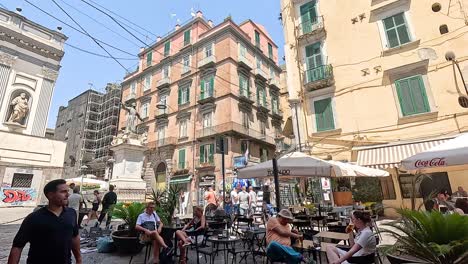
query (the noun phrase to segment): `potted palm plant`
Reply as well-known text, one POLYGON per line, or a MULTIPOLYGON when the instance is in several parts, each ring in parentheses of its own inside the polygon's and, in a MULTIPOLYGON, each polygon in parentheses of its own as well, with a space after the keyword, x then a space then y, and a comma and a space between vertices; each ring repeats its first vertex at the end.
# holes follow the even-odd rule
POLYGON ((125 223, 127 229, 114 231, 111 235, 118 252, 125 254, 135 254, 141 251, 143 245, 139 241, 139 235, 135 228, 138 217, 145 209, 145 204, 136 202, 130 204, 120 203, 116 204, 113 210, 112 218, 122 219, 125 223))
POLYGON ((468 217, 455 214, 442 214, 436 211, 428 212, 415 211, 404 209, 397 210, 401 216, 400 220, 385 224, 392 228, 384 230, 397 240, 396 244, 389 246, 384 250, 390 259, 400 259, 398 263, 409 263, 407 262, 401 262, 401 256, 408 256, 412 259, 416 258, 424 262, 430 263, 447 264, 457 264, 468 263, 468 217), (395 258, 394 255, 400 256, 395 258))

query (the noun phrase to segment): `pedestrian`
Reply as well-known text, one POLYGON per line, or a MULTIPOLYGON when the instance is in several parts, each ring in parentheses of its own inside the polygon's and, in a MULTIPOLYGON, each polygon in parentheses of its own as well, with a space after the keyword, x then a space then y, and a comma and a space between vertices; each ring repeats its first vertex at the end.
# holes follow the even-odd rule
POLYGON ((250 196, 246 191, 246 187, 244 186, 243 185, 242 190, 238 195, 239 201, 239 215, 248 216, 249 212, 250 196))
POLYGON ((155 206, 154 202, 148 202, 145 211, 138 216, 135 229, 138 231, 142 232, 145 238, 141 240, 148 240, 153 241, 153 263, 159 263, 159 259, 160 249, 163 248, 165 254, 169 255, 172 249, 167 246, 164 241, 160 234, 161 234, 163 225, 159 217, 155 211, 155 206))
POLYGON ((74 209, 76 212, 77 221, 78 223, 80 209, 82 208, 83 199, 79 192, 80 192, 80 188, 79 187, 75 187, 73 190, 73 194, 69 196, 68 201, 68 207, 74 209))
POLYGON ((238 192, 240 191, 240 187, 238 184, 231 192, 231 201, 234 215, 235 214, 239 214, 239 201, 238 192))
POLYGON ((250 205, 250 211, 252 215, 255 214, 257 205, 257 195, 252 186, 249 187, 250 205))
POLYGON ((117 202, 117 195, 114 191, 114 185, 109 185, 109 192, 105 194, 102 200, 102 209, 98 221, 100 226, 103 220, 107 213, 106 228, 108 228, 111 222, 112 216, 112 212, 113 208, 117 202))
POLYGON ((47 183, 44 188, 44 193, 48 201, 48 205, 30 214, 26 217, 21 225, 19 230, 14 239, 8 260, 8 264, 15 264, 19 263, 24 246, 29 242, 30 246, 27 261, 28 264, 40 264, 44 263, 53 264, 72 264, 71 253, 72 251, 77 264, 81 264, 82 260, 80 250, 80 242, 79 229, 77 223, 75 211, 67 206, 68 202, 68 187, 65 180, 61 179, 57 179, 47 183))
POLYGON ((96 219, 98 218, 97 213, 101 200, 101 199, 99 195, 99 191, 97 190, 96 189, 93 193, 93 200, 89 200, 87 201, 92 203, 92 208, 88 215, 87 221, 85 225, 86 226, 89 224, 90 220, 96 219))
POLYGON ((458 186, 457 191, 452 195, 455 197, 467 198, 468 196, 467 192, 464 190, 462 186, 458 186))
POLYGON ((74 184, 73 182, 69 184, 69 190, 68 190, 70 197, 72 195, 74 190, 76 186, 75 183, 74 184))
POLYGON ((218 204, 218 199, 217 195, 213 189, 213 188, 211 185, 208 190, 205 194, 205 198, 207 206, 210 204, 212 204, 216 206, 217 208, 218 204))

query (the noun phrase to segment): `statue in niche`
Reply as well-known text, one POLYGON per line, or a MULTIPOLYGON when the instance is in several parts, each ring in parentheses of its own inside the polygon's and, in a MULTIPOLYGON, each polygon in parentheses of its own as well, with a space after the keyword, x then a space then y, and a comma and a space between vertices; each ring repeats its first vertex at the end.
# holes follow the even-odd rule
POLYGON ((29 101, 27 97, 26 99, 26 94, 27 93, 23 92, 22 93, 11 101, 10 106, 13 108, 9 118, 8 121, 9 122, 17 123, 23 125, 26 117, 29 112, 29 101))
POLYGON ((143 120, 136 109, 136 103, 132 103, 130 107, 125 106, 125 104, 121 104, 122 108, 127 111, 128 115, 126 123, 126 126, 125 133, 132 133, 137 134, 137 117, 140 121, 144 121, 143 120))

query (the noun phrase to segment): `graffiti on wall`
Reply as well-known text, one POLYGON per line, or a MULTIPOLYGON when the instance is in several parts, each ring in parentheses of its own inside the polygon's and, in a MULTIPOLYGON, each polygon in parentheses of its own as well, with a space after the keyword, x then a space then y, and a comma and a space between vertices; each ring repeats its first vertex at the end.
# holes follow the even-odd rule
POLYGON ((0 200, 4 203, 10 205, 22 205, 29 202, 34 202, 37 196, 36 190, 32 188, 16 188, 4 187, 0 189, 0 200))

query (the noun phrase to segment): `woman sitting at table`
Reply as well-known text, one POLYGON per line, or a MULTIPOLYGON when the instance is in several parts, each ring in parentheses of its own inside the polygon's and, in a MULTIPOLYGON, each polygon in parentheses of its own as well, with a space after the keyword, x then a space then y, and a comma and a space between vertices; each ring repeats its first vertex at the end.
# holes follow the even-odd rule
POLYGON ((355 239, 352 230, 349 230, 350 236, 350 243, 351 247, 349 251, 342 250, 334 246, 330 246, 326 248, 327 257, 330 264, 349 263, 347 260, 349 260, 353 257, 361 257, 370 255, 375 253, 376 249, 376 240, 374 235, 370 228, 371 218, 369 213, 360 211, 354 211, 351 216, 351 220, 355 227, 358 231, 355 239))
POLYGON ((185 264, 186 262, 186 254, 185 247, 193 243, 201 243, 203 239, 203 234, 198 235, 198 237, 190 236, 186 232, 197 232, 203 230, 206 226, 206 221, 205 216, 203 213, 203 208, 196 206, 193 212, 193 219, 181 230, 176 231, 176 236, 179 240, 178 244, 180 251, 180 263, 185 264))

